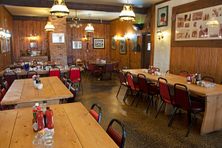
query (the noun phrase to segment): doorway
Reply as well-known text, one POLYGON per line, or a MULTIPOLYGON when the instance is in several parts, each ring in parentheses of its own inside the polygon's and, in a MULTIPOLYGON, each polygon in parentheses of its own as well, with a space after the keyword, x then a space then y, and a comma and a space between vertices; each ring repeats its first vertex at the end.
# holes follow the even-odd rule
POLYGON ((141 68, 148 68, 150 64, 151 48, 152 47, 151 44, 151 34, 149 33, 146 33, 142 34, 142 43, 141 58, 141 68))

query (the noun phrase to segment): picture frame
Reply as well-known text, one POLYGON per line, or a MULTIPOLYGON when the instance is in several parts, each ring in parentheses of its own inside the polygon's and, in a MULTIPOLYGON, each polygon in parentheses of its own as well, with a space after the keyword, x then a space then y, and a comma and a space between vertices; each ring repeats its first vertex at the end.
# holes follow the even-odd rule
POLYGON ((96 49, 104 49, 105 47, 105 39, 103 38, 93 38, 93 48, 96 49))
POLYGON ((65 43, 65 37, 64 33, 52 33, 52 43, 58 44, 65 43))
POLYGON ((82 41, 72 41, 72 49, 82 49, 82 41))
POLYGON ((112 49, 116 49, 116 41, 114 37, 112 37, 111 42, 111 47, 112 49))
POLYGON ((157 27, 161 27, 168 26, 168 6, 163 6, 165 7, 158 8, 157 13, 157 27))
POLYGON ((126 42, 125 39, 121 39, 120 41, 119 39, 119 53, 122 54, 126 54, 127 52, 126 46, 126 42))

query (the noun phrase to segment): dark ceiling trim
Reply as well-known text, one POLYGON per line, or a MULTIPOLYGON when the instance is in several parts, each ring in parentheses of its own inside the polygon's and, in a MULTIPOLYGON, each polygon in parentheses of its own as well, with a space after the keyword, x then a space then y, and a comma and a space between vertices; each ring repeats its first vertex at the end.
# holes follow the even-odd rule
MULTIPOLYGON (((28 20, 43 21, 47 21, 48 19, 48 17, 38 17, 24 16, 13 16, 13 20, 28 20)), ((111 22, 112 21, 102 20, 102 22, 99 20, 90 20, 90 21, 87 19, 82 19, 81 18, 80 23, 87 23, 91 22, 89 23, 100 24, 110 24, 111 22)), ((67 23, 71 23, 72 22, 71 18, 67 18, 66 21, 67 19, 67 23)))
MULTIPOLYGON (((113 6, 109 5, 95 4, 86 4, 80 3, 66 2, 66 4, 69 9, 84 10, 93 10, 98 11, 115 12, 120 12, 122 10, 122 6, 113 6)), ((20 6, 33 7, 44 7, 51 8, 53 4, 53 1, 45 0, 0 0, 1 4, 6 5, 20 6)), ((146 14, 147 12, 147 8, 142 8, 134 7, 134 12, 140 14, 146 14)))

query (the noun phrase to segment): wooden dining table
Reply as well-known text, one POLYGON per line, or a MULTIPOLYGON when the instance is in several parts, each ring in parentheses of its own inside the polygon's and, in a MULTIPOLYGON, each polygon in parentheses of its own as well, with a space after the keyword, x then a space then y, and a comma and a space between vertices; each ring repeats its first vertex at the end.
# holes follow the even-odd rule
MULTIPOLYGON (((90 114, 88 110, 80 103, 69 103, 71 104, 53 105, 49 106, 53 110, 54 128, 54 139, 53 147, 56 148, 115 148, 119 147, 116 144, 90 114)), ((32 120, 33 116, 32 112, 32 108, 24 108, 20 109, 1 111, 0 114, 0 124, 1 122, 0 131, 0 148, 31 148, 35 146, 32 143, 36 134, 32 128, 32 120)))
POLYGON ((154 75, 147 73, 147 69, 125 69, 124 72, 129 72, 133 74, 134 75, 136 75, 140 73, 145 75, 147 79, 154 81, 158 81, 158 78, 161 77, 167 79, 169 85, 173 85, 176 83, 180 83, 186 85, 190 92, 196 95, 198 95, 204 98, 205 98, 205 110, 200 133, 201 135, 220 130, 222 129, 222 85, 218 84, 215 85, 215 87, 208 88, 199 86, 195 84, 188 84, 186 78, 186 77, 181 76, 173 74, 165 74, 161 76, 154 75))
POLYGON ((40 77, 41 83, 43 84, 43 88, 40 90, 34 87, 34 84, 32 79, 19 79, 14 81, 10 87, 6 94, 3 98, 1 102, 2 105, 17 105, 17 107, 20 107, 33 106, 35 102, 41 102, 46 101, 51 104, 58 104, 60 99, 70 98, 74 96, 73 95, 66 87, 58 77, 40 77))

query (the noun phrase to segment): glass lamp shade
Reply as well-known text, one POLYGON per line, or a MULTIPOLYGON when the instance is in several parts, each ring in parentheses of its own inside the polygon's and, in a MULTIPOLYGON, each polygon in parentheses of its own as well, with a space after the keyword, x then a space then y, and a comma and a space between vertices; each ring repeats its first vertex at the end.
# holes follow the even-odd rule
POLYGON ((55 28, 53 24, 52 24, 49 20, 45 26, 45 31, 54 31, 55 28))
POLYGON ((120 14, 119 17, 121 21, 135 21, 135 13, 134 13, 132 5, 125 5, 124 4, 123 9, 120 14))
POLYGON ((207 21, 206 25, 210 27, 219 27, 220 23, 219 22, 216 18, 212 17, 209 21, 207 21))
POLYGON ((86 27, 85 26, 85 31, 88 32, 94 32, 94 26, 93 28, 92 24, 88 23, 86 27))
POLYGON ((54 0, 54 4, 51 9, 50 12, 51 14, 59 18, 61 18, 68 15, 69 14, 69 10, 65 4, 64 0, 54 0))

